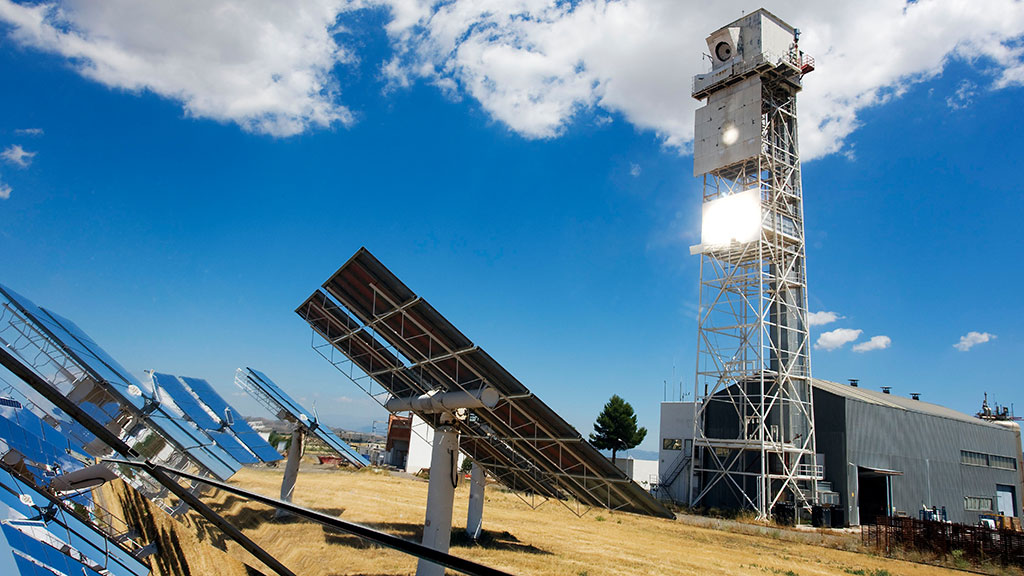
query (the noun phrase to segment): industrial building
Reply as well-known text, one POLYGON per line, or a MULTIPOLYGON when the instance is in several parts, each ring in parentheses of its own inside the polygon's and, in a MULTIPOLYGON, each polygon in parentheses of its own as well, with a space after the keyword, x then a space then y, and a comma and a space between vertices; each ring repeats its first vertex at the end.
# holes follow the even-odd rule
POLYGON ((408 458, 410 446, 410 438, 412 430, 412 417, 405 417, 389 413, 385 450, 385 457, 384 464, 398 468, 404 469, 408 458))
MULTIPOLYGON (((813 394, 817 441, 816 464, 822 467, 823 480, 817 482, 817 503, 830 512, 832 526, 870 524, 880 515, 920 517, 921 511, 934 509, 950 521, 975 525, 984 513, 1020 517, 1024 466, 1018 423, 987 408, 987 401, 977 417, 921 400, 919 395, 909 398, 857 386, 813 379, 813 394)), ((662 404, 658 496, 687 504, 693 471, 690 448, 695 431, 693 402, 666 402, 662 404)), ((729 495, 729 485, 722 484, 721 490, 710 492, 704 506, 735 507, 740 504, 729 495)), ((717 435, 738 424, 735 418, 709 411, 705 426, 714 426, 717 435)))

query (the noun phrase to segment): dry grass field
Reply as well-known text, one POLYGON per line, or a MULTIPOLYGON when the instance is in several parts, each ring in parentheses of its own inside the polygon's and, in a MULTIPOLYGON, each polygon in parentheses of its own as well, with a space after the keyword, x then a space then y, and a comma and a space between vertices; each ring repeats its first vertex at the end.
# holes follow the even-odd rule
MULTIPOLYGON (((858 553, 857 535, 836 535, 765 528, 686 516, 674 521, 594 509, 579 518, 558 502, 549 501, 534 510, 515 495, 490 484, 483 516, 488 541, 483 545, 453 545, 452 553, 514 574, 568 576, 709 574, 713 575, 897 575, 952 574, 956 571, 858 553)), ((415 573, 415 559, 305 521, 274 522, 272 510, 223 493, 213 493, 207 501, 300 576, 357 575, 406 575, 415 573)), ((418 479, 367 470, 356 472, 304 466, 295 491, 296 503, 340 516, 345 519, 418 541, 424 516, 427 483, 418 479)), ((239 560, 270 576, 269 571, 191 512, 183 525, 160 514, 152 515, 148 530, 160 540, 165 553, 154 565, 154 574, 235 576, 255 573, 239 560)), ((235 485, 276 497, 282 473, 275 469, 244 469, 233 478, 235 485)), ((464 482, 456 491, 455 533, 464 529, 469 484, 464 482)), ((138 514, 146 502, 129 502, 125 514, 138 514)), ((126 492, 117 496, 124 502, 126 492)))

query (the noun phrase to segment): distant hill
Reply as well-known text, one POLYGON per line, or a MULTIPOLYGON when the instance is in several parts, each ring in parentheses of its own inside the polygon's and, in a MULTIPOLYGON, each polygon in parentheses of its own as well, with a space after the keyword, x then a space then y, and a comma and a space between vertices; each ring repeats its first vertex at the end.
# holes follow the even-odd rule
MULTIPOLYGON (((660 454, 656 451, 633 449, 626 451, 621 451, 617 453, 616 458, 632 458, 638 460, 658 460, 660 454)), ((611 450, 601 450, 600 452, 608 458, 611 458, 611 450)))
MULTIPOLYGON (((292 430, 292 426, 290 422, 282 420, 260 417, 245 417, 245 420, 251 424, 258 423, 254 428, 267 431, 274 431, 279 433, 290 434, 292 430)), ((339 437, 348 442, 361 442, 384 441, 384 436, 380 434, 373 434, 368 431, 352 431, 339 428, 331 427, 331 430, 335 432, 339 437)))

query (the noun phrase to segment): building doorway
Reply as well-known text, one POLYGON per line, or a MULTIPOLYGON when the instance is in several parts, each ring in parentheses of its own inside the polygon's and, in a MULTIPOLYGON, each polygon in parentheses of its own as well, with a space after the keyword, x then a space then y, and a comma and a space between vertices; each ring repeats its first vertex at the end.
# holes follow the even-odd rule
POLYGON ((997 510, 999 514, 1006 516, 1017 516, 1017 509, 1015 487, 1008 485, 996 485, 997 505, 997 510))
POLYGON ((876 524, 878 517, 891 516, 893 511, 892 476, 902 474, 895 471, 858 467, 858 501, 860 524, 876 524))

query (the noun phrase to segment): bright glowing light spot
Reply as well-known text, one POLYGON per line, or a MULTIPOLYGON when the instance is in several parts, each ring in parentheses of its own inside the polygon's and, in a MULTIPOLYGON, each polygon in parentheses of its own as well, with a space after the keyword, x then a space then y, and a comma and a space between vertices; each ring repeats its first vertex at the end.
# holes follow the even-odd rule
POLYGON ((304 414, 299 413, 299 419, 303 422, 305 423, 309 421, 309 418, 304 414))
POLYGON ((31 495, 25 494, 20 494, 19 497, 20 502, 25 505, 30 507, 35 506, 33 499, 31 495))
POLYGON ((127 391, 130 395, 137 397, 141 397, 142 393, 140 389, 135 385, 133 384, 128 386, 127 391))
POLYGON ((721 142, 726 146, 730 146, 736 143, 739 137, 739 130, 734 124, 730 123, 723 126, 721 134, 721 142))
POLYGON ((759 190, 755 188, 704 203, 702 211, 702 222, 701 241, 704 246, 712 247, 729 245, 733 242, 745 243, 755 241, 760 237, 761 221, 761 207, 759 190))

